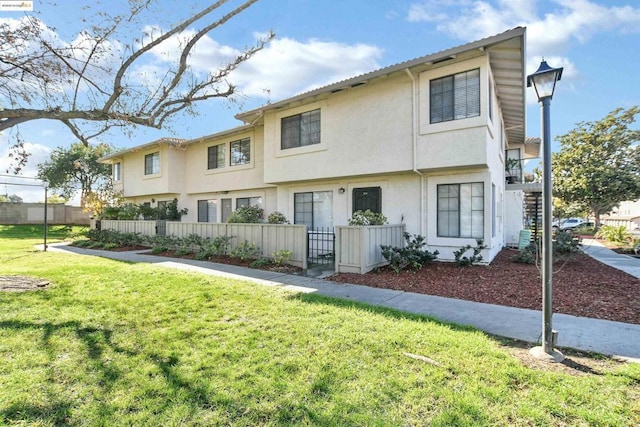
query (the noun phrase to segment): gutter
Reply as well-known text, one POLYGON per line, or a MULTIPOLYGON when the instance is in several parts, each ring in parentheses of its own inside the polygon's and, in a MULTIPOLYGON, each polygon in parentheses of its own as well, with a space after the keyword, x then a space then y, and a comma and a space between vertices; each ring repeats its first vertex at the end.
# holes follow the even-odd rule
POLYGON ((419 129, 418 104, 418 89, 417 82, 415 77, 408 67, 404 70, 411 80, 412 84, 412 125, 412 171, 420 176, 420 216, 419 214, 420 222, 420 235, 425 236, 425 230, 424 205, 425 201, 424 194, 424 174, 417 169, 417 146, 419 129))

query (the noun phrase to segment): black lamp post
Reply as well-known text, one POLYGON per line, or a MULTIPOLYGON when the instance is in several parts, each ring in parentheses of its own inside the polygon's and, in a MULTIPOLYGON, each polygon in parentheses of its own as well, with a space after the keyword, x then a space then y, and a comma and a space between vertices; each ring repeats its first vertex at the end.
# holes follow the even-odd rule
POLYGON ((552 190, 551 167, 550 108, 550 102, 554 93, 556 82, 561 79, 563 68, 551 68, 543 58, 537 71, 527 77, 527 87, 533 86, 541 107, 543 155, 543 198, 542 261, 543 312, 542 337, 543 346, 532 348, 531 353, 536 357, 555 362, 560 362, 565 358, 562 354, 553 348, 558 334, 552 328, 552 225, 552 190))

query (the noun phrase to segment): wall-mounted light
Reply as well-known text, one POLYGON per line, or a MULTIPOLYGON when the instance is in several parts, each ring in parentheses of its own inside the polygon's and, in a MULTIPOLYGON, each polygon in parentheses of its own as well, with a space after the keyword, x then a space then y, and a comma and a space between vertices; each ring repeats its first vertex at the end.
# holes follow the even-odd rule
POLYGON ((340 194, 344 194, 346 190, 345 189, 344 187, 340 187, 339 190, 338 190, 340 194))
POLYGON ((153 197, 151 200, 151 203, 155 203, 155 199, 153 197))

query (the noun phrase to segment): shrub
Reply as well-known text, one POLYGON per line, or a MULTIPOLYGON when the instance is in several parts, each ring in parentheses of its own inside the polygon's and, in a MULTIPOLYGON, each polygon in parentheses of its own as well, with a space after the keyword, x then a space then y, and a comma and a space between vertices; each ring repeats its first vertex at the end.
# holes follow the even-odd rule
POLYGON ((207 242, 202 246, 200 253, 201 259, 205 259, 214 256, 223 256, 228 254, 230 246, 231 240, 236 236, 219 236, 207 242))
POLYGON ((121 220, 132 220, 137 219, 140 214, 138 207, 136 205, 128 203, 123 205, 118 208, 117 217, 116 219, 121 220))
POLYGON ((264 215, 264 211, 261 207, 257 206, 245 206, 239 208, 231 214, 227 222, 230 223, 259 223, 263 219, 264 215))
POLYGON ((249 264, 249 267, 254 268, 262 268, 267 266, 271 264, 270 260, 269 260, 265 258, 258 258, 260 259, 256 259, 249 264))
POLYGON ((483 258, 480 252, 488 247, 484 244, 483 239, 476 239, 477 246, 473 247, 472 245, 468 244, 462 247, 454 252, 455 259, 458 266, 470 266, 477 263, 481 262, 483 258), (474 253, 470 256, 463 255, 470 250, 474 253))
POLYGON ((406 232, 402 235, 407 243, 404 247, 393 247, 389 245, 381 245, 382 255, 386 259, 390 266, 397 274, 402 270, 407 268, 420 269, 423 265, 436 259, 439 252, 437 251, 431 252, 422 248, 426 245, 424 236, 415 235, 406 232))
MULTIPOLYGON (((558 233, 557 240, 552 243, 552 249, 554 260, 566 259, 571 255, 583 252, 580 248, 577 240, 573 239, 571 233, 558 233)), ((530 264, 536 264, 540 258, 542 250, 539 242, 532 242, 511 259, 515 262, 530 264)))
POLYGON ((253 259, 259 258, 260 254, 260 248, 255 245, 255 243, 250 243, 246 241, 240 243, 236 248, 231 251, 230 256, 233 258, 238 258, 242 261, 247 261, 253 259))
POLYGON ((581 251, 578 240, 574 239, 572 233, 557 233, 556 240, 553 244, 553 251, 554 255, 569 255, 582 252, 581 251))
POLYGON ((293 252, 289 250, 283 249, 275 251, 272 255, 274 264, 279 267, 281 267, 285 265, 290 264, 293 254, 293 252))
POLYGON ((268 216, 267 220, 269 224, 289 224, 289 222, 285 216, 285 215, 277 211, 275 211, 268 216))
POLYGON ((538 259, 538 248, 536 243, 531 243, 524 248, 516 255, 511 258, 514 262, 529 264, 536 264, 538 259))
POLYGON ((598 231, 595 235, 595 237, 604 239, 611 242, 616 243, 628 243, 632 240, 632 236, 624 226, 617 227, 609 225, 603 225, 598 231))
POLYGON ((348 221, 349 226, 358 226, 379 225, 383 225, 387 223, 387 217, 381 213, 375 213, 368 209, 364 211, 360 210, 354 212, 352 216, 348 221))

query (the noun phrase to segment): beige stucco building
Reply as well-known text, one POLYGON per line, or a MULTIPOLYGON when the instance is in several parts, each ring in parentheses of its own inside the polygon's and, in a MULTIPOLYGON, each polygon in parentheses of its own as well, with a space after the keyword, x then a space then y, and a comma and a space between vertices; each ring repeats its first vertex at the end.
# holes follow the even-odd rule
POLYGON ((439 250, 441 259, 453 259, 453 251, 482 238, 488 246, 484 258, 490 261, 522 226, 522 186, 505 167, 508 158, 521 160, 538 156, 539 140, 525 139, 525 28, 515 28, 505 33, 357 76, 237 115, 243 126, 192 140, 163 139, 119 152, 101 160, 113 164, 115 183, 129 202, 154 204, 177 198, 180 206, 189 210, 183 221, 224 222, 235 208, 249 204, 260 204, 267 214, 279 210, 293 223, 306 224, 309 228, 345 225, 354 211, 363 208, 384 213, 391 224, 404 223, 408 232, 426 236, 430 250, 439 250))

